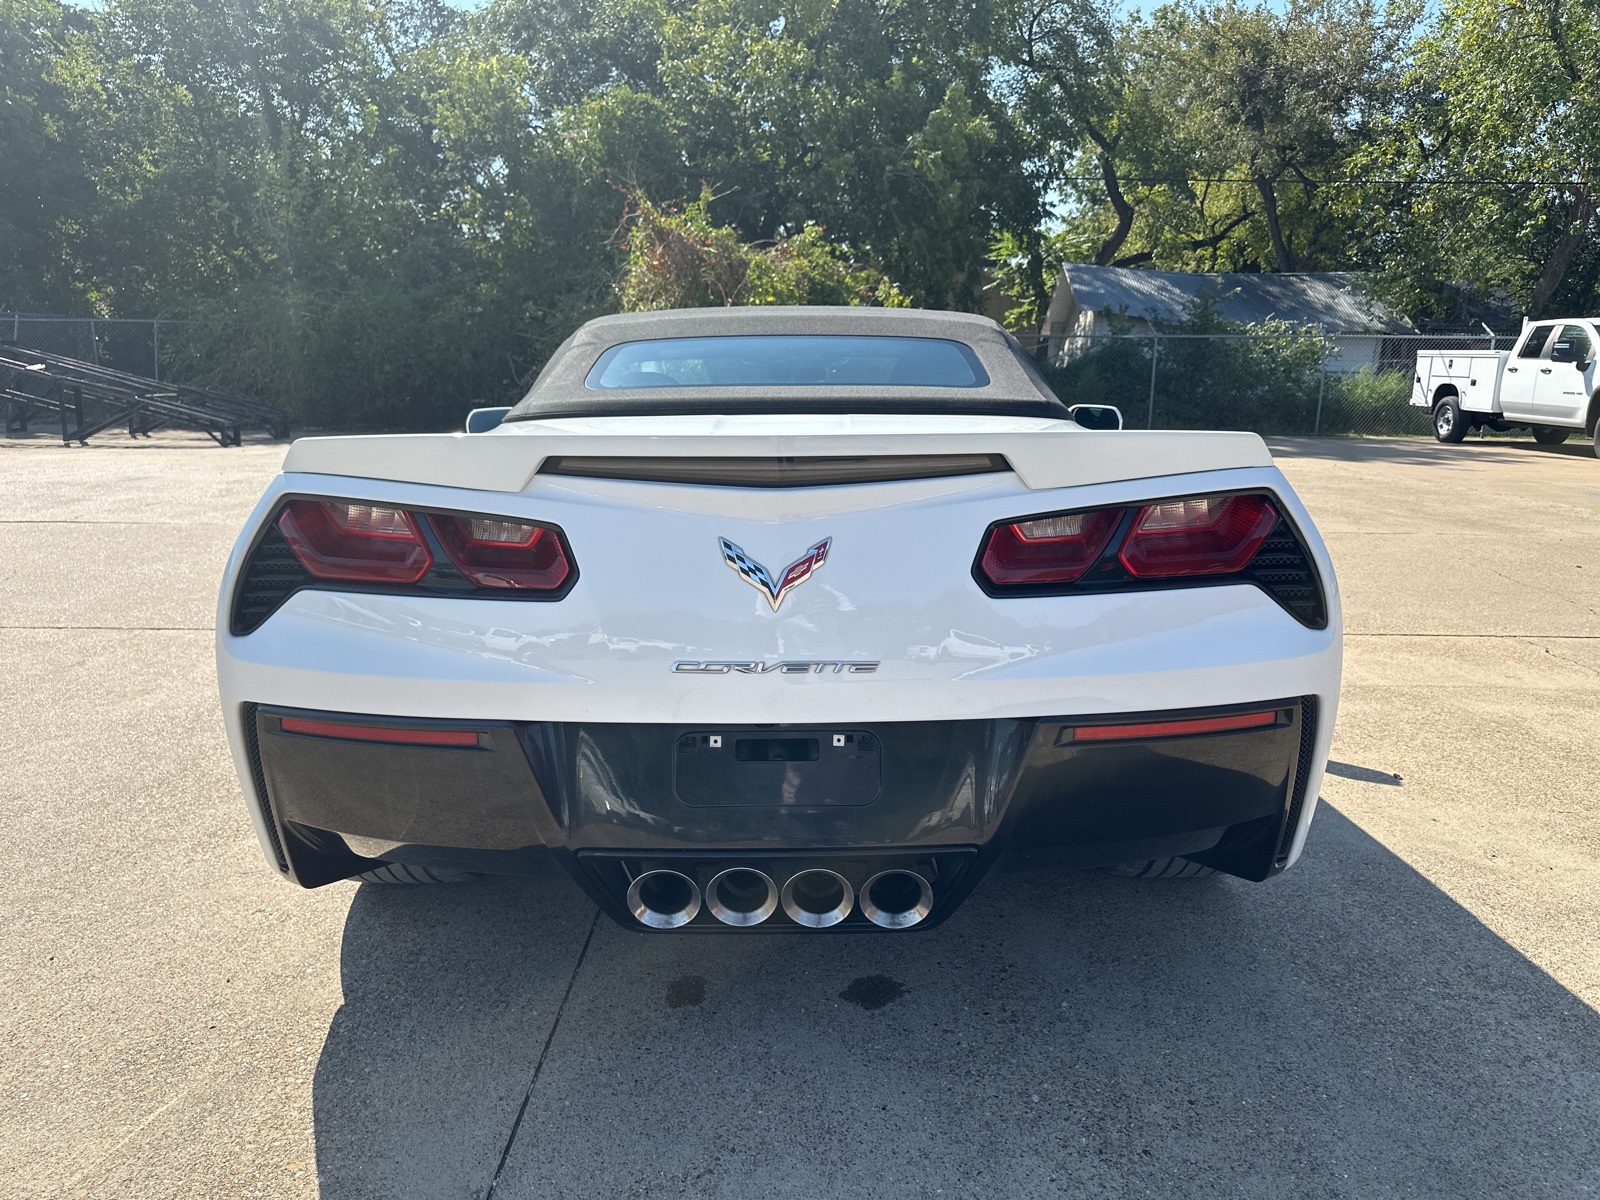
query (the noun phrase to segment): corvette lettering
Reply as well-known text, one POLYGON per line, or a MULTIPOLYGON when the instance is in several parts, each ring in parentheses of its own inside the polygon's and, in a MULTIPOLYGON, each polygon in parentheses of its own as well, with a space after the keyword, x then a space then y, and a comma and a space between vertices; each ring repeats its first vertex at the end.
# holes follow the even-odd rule
POLYGON ((787 566, 776 580, 767 568, 752 558, 740 547, 726 538, 718 538, 725 562, 743 579, 766 597, 773 611, 777 610, 788 592, 807 580, 826 561, 831 542, 830 536, 810 547, 799 559, 787 566))
POLYGON ((880 665, 880 661, 862 661, 834 660, 761 662, 753 661, 706 661, 684 660, 672 663, 671 670, 675 673, 711 674, 721 675, 733 673, 758 675, 773 674, 795 675, 799 674, 850 673, 874 673, 880 665))

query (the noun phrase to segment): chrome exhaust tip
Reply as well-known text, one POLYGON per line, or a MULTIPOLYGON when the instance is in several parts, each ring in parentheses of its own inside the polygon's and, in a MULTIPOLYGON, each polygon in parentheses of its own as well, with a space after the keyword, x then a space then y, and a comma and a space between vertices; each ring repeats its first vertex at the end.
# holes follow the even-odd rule
POLYGON ((811 928, 828 928, 844 920, 849 914, 854 902, 854 891, 847 879, 832 870, 817 868, 802 871, 790 877, 782 888, 780 900, 784 912, 796 923, 811 928))
POLYGON ((874 924, 886 929, 905 929, 917 925, 929 915, 934 900, 930 882, 918 873, 903 869, 889 869, 872 876, 861 889, 860 902, 863 915, 874 924))
POLYGON ((700 890, 692 879, 676 870, 658 869, 644 872, 632 881, 627 891, 626 902, 634 917, 649 928, 672 929, 688 924, 699 912, 702 901, 700 890))
POLYGON ((718 873, 707 884, 705 895, 707 908, 718 921, 730 926, 747 927, 761 924, 776 911, 779 901, 778 889, 773 880, 762 871, 746 867, 733 867, 718 873))

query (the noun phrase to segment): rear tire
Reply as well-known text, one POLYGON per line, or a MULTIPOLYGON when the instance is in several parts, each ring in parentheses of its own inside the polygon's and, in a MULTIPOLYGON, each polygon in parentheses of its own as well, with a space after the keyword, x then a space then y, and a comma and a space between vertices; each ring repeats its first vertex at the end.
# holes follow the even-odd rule
POLYGON ((389 885, 457 884, 476 878, 473 873, 438 869, 398 863, 385 863, 380 866, 356 876, 360 882, 389 885))
POLYGON ((1152 879, 1194 879, 1203 878, 1216 874, 1214 869, 1181 857, 1168 857, 1118 865, 1112 868, 1113 873, 1129 878, 1152 879))
POLYGON ((1439 401, 1433 412, 1433 422, 1436 439, 1442 443, 1461 443, 1467 435, 1469 425, 1454 396, 1447 396, 1439 401))
POLYGON ((1567 441, 1572 431, 1566 428, 1550 426, 1535 426, 1533 430, 1534 441, 1542 445, 1559 445, 1567 441))
POLYGON ((1594 435, 1593 446, 1594 452, 1597 457, 1600 457, 1600 424, 1597 424, 1594 435))

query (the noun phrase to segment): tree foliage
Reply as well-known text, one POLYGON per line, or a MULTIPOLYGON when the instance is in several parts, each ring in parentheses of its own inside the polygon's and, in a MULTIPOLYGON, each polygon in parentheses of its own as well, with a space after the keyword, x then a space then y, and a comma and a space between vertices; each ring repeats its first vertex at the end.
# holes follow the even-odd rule
POLYGON ((511 396, 577 322, 624 306, 740 302, 899 302, 976 310, 995 282, 1012 297, 1017 329, 1034 328, 1065 260, 1206 270, 1372 270, 1408 311, 1444 318, 1463 286, 1502 293, 1532 312, 1593 305, 1600 280, 1595 234, 1600 26, 1588 0, 1447 0, 1426 11, 1405 0, 1175 0, 1146 14, 1102 0, 504 0, 468 13, 437 0, 107 0, 99 7, 67 7, 59 0, 0 1, 0 308, 179 318, 173 369, 290 404, 303 422, 447 426, 471 403, 511 396))
POLYGON ((1397 107, 1387 128, 1365 147, 1356 165, 1367 175, 1399 182, 1360 188, 1351 218, 1378 222, 1392 296, 1412 312, 1454 316, 1459 292, 1441 284, 1468 283, 1480 293, 1502 292, 1530 316, 1593 309, 1600 286, 1600 245, 1596 211, 1600 185, 1600 9, 1580 0, 1445 0, 1436 23, 1419 39, 1405 103, 1397 107))
POLYGON ((1351 164, 1397 101, 1405 44, 1416 17, 1401 1, 1385 9, 1375 0, 1293 0, 1282 9, 1227 0, 1176 0, 1150 14, 1119 17, 1097 0, 1026 0, 1013 28, 1018 62, 1017 111, 1048 156, 1049 178, 1066 201, 1063 226, 1035 250, 1027 272, 1016 271, 1026 257, 1015 234, 1003 234, 996 253, 1009 264, 1008 291, 1019 300, 1018 319, 1037 319, 1047 298, 1034 281, 1034 269, 1052 278, 1062 261, 1203 271, 1326 270, 1364 266, 1365 232, 1343 209, 1343 189, 1351 164))
POLYGON ((628 221, 627 264, 619 290, 623 311, 746 305, 870 305, 902 308, 908 302, 895 284, 879 271, 846 261, 824 237, 822 228, 810 223, 795 234, 765 245, 742 243, 732 227, 712 225, 706 211, 713 198, 708 191, 681 212, 668 212, 639 197, 628 221))
POLYGON ((0 169, 5 179, 0 188, 0 305, 45 310, 71 305, 75 293, 74 258, 77 224, 82 219, 92 194, 83 164, 82 126, 68 101, 62 77, 67 48, 82 20, 52 0, 0 0, 0 169))

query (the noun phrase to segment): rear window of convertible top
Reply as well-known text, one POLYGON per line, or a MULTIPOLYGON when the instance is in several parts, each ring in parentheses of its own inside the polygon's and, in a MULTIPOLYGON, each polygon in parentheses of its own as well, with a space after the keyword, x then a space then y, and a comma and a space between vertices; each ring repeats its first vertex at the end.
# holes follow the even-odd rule
POLYGON ((598 359, 586 378, 587 387, 598 390, 772 386, 902 386, 924 388, 973 388, 987 385, 990 379, 970 347, 952 340, 916 336, 797 335, 741 335, 644 340, 611 346, 598 359))

